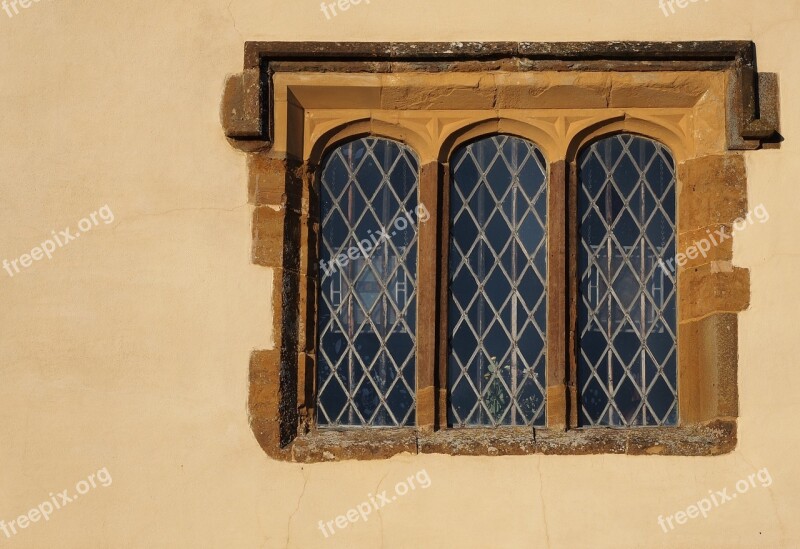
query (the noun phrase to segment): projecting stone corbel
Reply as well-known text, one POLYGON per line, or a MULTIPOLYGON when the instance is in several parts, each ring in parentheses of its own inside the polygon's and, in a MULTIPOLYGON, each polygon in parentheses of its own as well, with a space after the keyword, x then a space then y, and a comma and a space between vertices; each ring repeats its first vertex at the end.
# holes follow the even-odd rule
POLYGON ((265 122, 263 114, 269 119, 273 118, 271 112, 263 113, 261 98, 262 98, 261 77, 259 69, 255 68, 245 70, 241 73, 228 77, 226 83, 223 97, 221 115, 223 128, 227 137, 233 140, 269 140, 269 136, 264 133, 265 122))
POLYGON ((779 132, 779 94, 778 75, 774 73, 758 73, 753 66, 742 66, 733 71, 730 85, 729 106, 728 147, 732 150, 750 150, 765 147, 776 146, 782 139, 779 132))

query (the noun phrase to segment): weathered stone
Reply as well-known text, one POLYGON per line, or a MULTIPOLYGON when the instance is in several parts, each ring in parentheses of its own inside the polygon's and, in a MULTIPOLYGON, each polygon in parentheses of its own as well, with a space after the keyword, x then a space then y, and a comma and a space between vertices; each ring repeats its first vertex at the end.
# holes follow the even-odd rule
POLYGON ((684 323, 679 326, 679 339, 681 346, 679 354, 681 376, 679 391, 680 418, 681 424, 693 424, 705 422, 718 417, 738 417, 737 361, 737 315, 732 313, 712 315, 684 323))
POLYGON ((262 134, 260 70, 255 69, 245 69, 242 73, 228 77, 225 86, 221 110, 222 125, 227 136, 231 138, 249 138, 258 137, 262 134))
POLYGON ((691 426, 677 430, 668 428, 660 428, 633 430, 627 431, 626 453, 630 455, 671 455, 694 456, 710 456, 724 454, 733 451, 736 445, 736 422, 732 420, 715 420, 707 424, 691 426))
POLYGON ((416 435, 412 429, 381 429, 379 433, 367 430, 332 431, 320 430, 298 437, 294 442, 291 449, 291 461, 305 462, 336 461, 358 459, 384 459, 403 452, 417 453, 416 435))
POLYGON ((286 180, 287 168, 286 160, 270 158, 263 154, 253 154, 248 156, 248 171, 249 175, 248 194, 250 203, 258 206, 265 205, 271 205, 276 206, 286 204, 286 190, 287 184, 286 180))
MULTIPOLYGON (((682 254, 684 263, 683 268, 688 270, 717 261, 730 261, 733 256, 732 248, 731 225, 711 225, 706 227, 686 231, 678 234, 676 253, 682 254), (717 231, 723 232, 725 236, 721 236, 717 231)), ((665 266, 673 273, 677 271, 679 267, 675 258, 669 258, 672 260, 665 266)))
POLYGON ((710 264, 700 266, 690 269, 680 270, 678 277, 678 291, 680 298, 681 322, 699 318, 715 313, 738 312, 748 309, 750 297, 750 278, 748 269, 734 267, 731 272, 712 272, 710 264))
POLYGON ((707 156, 686 161, 678 167, 678 180, 681 187, 679 194, 680 232, 707 228, 713 225, 729 225, 738 218, 746 215, 747 209, 746 178, 746 170, 744 158, 741 154, 727 154, 723 155, 707 156))
POLYGON ((281 267, 283 263, 284 227, 284 213, 279 209, 269 206, 259 206, 254 209, 252 230, 253 240, 252 260, 254 264, 273 267, 281 267))
MULTIPOLYGON (((252 144, 254 139, 272 140, 275 101, 268 78, 261 78, 261 71, 271 74, 278 72, 421 72, 425 73, 496 71, 511 72, 537 70, 578 71, 728 71, 732 73, 727 110, 730 131, 729 146, 733 149, 750 149, 779 142, 778 95, 777 77, 773 74, 758 74, 755 70, 755 47, 751 41, 718 41, 714 42, 629 42, 541 43, 521 42, 379 43, 247 42, 245 46, 245 71, 228 79, 223 100, 222 115, 226 135, 247 151, 262 147, 264 143, 252 144), (261 108, 261 97, 267 102, 266 109, 261 108), (261 112, 266 113, 266 120, 260 121, 261 112)), ((647 107, 647 89, 618 89, 607 104, 633 100, 647 107)), ((695 96, 693 90, 676 85, 672 92, 676 106, 695 96)))

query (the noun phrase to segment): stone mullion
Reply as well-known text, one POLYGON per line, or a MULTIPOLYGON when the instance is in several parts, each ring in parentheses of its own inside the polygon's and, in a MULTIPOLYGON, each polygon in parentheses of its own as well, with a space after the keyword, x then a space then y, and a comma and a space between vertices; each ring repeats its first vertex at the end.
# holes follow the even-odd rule
POLYGON ((437 336, 437 274, 439 270, 437 252, 438 247, 439 205, 439 187, 440 173, 439 164, 434 161, 421 166, 419 176, 419 206, 424 207, 430 217, 424 222, 420 217, 415 220, 418 228, 417 297, 417 369, 416 410, 417 428, 422 431, 433 431, 438 422, 436 406, 437 401, 436 394, 437 336))
POLYGON ((568 240, 567 211, 568 184, 565 160, 558 160, 551 163, 548 171, 547 190, 547 282, 546 366, 545 385, 547 425, 549 429, 564 430, 568 426, 567 371, 567 322, 569 317, 567 313, 567 292, 570 285, 566 276, 568 240))

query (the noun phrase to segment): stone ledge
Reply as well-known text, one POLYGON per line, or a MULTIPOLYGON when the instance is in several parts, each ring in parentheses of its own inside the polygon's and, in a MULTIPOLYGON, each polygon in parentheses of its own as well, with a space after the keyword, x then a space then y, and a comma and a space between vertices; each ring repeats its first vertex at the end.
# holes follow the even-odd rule
POLYGON ((619 429, 609 428, 583 428, 566 431, 536 430, 515 427, 494 429, 484 428, 450 429, 427 433, 411 428, 327 430, 317 430, 299 436, 284 448, 265 448, 268 454, 274 458, 286 461, 307 463, 331 461, 384 459, 401 453, 418 454, 441 454, 457 456, 542 455, 586 455, 609 454, 681 456, 716 456, 734 451, 737 440, 737 428, 735 418, 722 418, 703 424, 675 427, 654 427, 619 429))

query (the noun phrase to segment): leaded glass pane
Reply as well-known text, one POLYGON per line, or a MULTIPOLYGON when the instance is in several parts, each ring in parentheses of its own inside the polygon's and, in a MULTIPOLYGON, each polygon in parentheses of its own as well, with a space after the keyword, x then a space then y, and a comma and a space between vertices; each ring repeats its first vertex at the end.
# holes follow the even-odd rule
POLYGON ((450 285, 448 318, 450 338, 448 379, 449 399, 448 421, 451 426, 545 425, 546 261, 546 219, 547 203, 545 158, 537 146, 520 138, 498 135, 474 142, 460 149, 451 160, 452 182, 450 197, 450 240, 449 263, 450 285))
POLYGON ((580 240, 578 264, 580 277, 578 382, 580 389, 580 425, 585 426, 641 426, 676 425, 678 420, 676 325, 676 282, 674 273, 667 267, 667 259, 675 257, 675 182, 674 161, 668 149, 659 143, 642 137, 624 134, 597 141, 582 152, 579 159, 580 171, 579 209, 580 215, 580 240))
POLYGON ((321 427, 367 426, 386 427, 409 426, 415 423, 416 290, 417 280, 418 162, 413 152, 406 146, 386 139, 363 138, 338 147, 326 157, 320 185, 321 213, 319 331, 317 424, 321 427))

